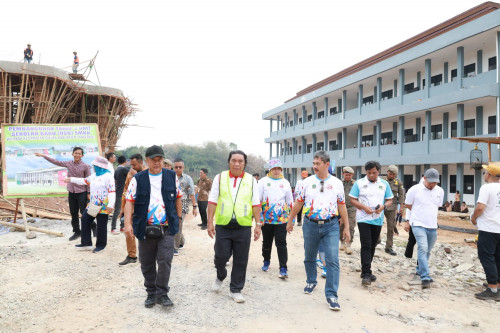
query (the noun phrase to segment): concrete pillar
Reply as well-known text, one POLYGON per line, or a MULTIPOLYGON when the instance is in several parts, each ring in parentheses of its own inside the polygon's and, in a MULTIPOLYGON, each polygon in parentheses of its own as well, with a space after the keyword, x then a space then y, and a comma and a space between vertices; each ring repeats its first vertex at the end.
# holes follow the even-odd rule
POLYGON ((277 119, 277 130, 278 132, 281 128, 281 124, 280 117, 278 114, 277 119))
POLYGON ((326 131, 324 131, 324 151, 328 151, 328 132, 326 131))
POLYGON ((294 139, 292 139, 292 154, 295 155, 297 154, 297 141, 294 137, 294 139))
POLYGON ((363 125, 362 124, 358 124, 357 139, 358 157, 361 157, 361 147, 362 135, 362 131, 363 125))
POLYGON ((287 132, 288 126, 289 125, 288 122, 288 113, 285 113, 285 118, 284 116, 285 120, 285 133, 287 132))
POLYGON ((304 159, 304 155, 306 150, 306 141, 305 136, 303 136, 301 137, 302 141, 301 153, 302 157, 301 155, 302 163, 304 159))
POLYGON ((448 139, 449 137, 449 114, 450 113, 446 112, 444 113, 443 114, 443 133, 442 138, 444 139, 448 139))
POLYGON ((431 130, 431 112, 432 111, 429 110, 425 111, 425 132, 423 140, 425 141, 425 153, 428 154, 429 154, 430 150, 431 130))
POLYGON ((269 143, 269 159, 272 159, 273 155, 272 157, 272 143, 269 143))
POLYGON ((400 69, 399 72, 399 92, 398 96, 400 100, 400 103, 402 106, 403 102, 404 89, 405 81, 405 71, 404 69, 400 69))
MULTIPOLYGON (((464 135, 464 104, 457 104, 457 137, 463 137, 464 135)), ((462 146, 463 141, 462 140, 458 140, 459 142, 459 147, 461 152, 462 150, 463 144, 462 146)))
POLYGON ((482 60, 483 56, 482 54, 482 50, 478 50, 477 53, 476 69, 476 73, 479 74, 483 73, 482 72, 482 60))
POLYGON ((421 167, 421 165, 416 165, 415 168, 415 176, 414 180, 418 183, 420 180, 422 176, 421 167))
POLYGON ((398 81, 396 78, 394 81, 393 96, 394 99, 397 95, 398 91, 398 81))
POLYGON ((463 184, 464 176, 464 163, 457 163, 457 168, 456 183, 456 187, 457 191, 460 191, 460 202, 464 201, 463 200, 463 198, 464 182, 463 184))
POLYGON ((418 87, 420 91, 421 88, 421 73, 419 70, 417 73, 417 89, 418 87))
POLYGON ((270 138, 272 135, 273 123, 272 125, 273 120, 271 118, 270 121, 270 138))
POLYGON ((377 80, 376 94, 375 94, 377 105, 377 109, 380 110, 380 106, 382 90, 382 78, 380 77, 378 77, 377 80))
POLYGON ((297 125, 298 117, 297 110, 295 109, 293 109, 293 125, 294 131, 296 126, 297 125))
POLYGON ((280 156, 279 141, 277 141, 276 144, 276 155, 277 157, 280 156))
POLYGON ((481 135, 483 135, 483 106, 477 106, 476 109, 476 113, 475 122, 476 126, 475 133, 476 136, 481 135))
POLYGON ((340 111, 342 112, 342 119, 345 119, 345 113, 347 110, 347 91, 345 90, 343 90, 342 95, 342 106, 340 111))
MULTIPOLYGON (((397 178, 404 184, 404 166, 405 165, 401 164, 399 165, 398 166, 398 174, 397 178)), ((408 189, 405 190, 408 191, 408 189)))
POLYGON ((314 154, 316 152, 317 148, 317 141, 316 134, 312 134, 312 153, 314 154))
POLYGON ((444 83, 448 83, 448 77, 449 77, 448 73, 449 71, 448 66, 448 62, 445 62, 444 65, 444 70, 443 81, 444 83))
POLYGON ((461 88, 463 87, 462 82, 462 80, 464 76, 464 48, 462 47, 458 47, 457 50, 457 75, 458 87, 461 88))
POLYGON ((399 136, 398 143, 400 146, 400 154, 402 157, 404 150, 404 137, 405 121, 405 117, 403 116, 399 116, 399 136))
POLYGON ((428 98, 430 97, 431 76, 431 61, 430 59, 426 59, 425 62, 425 88, 424 86, 425 92, 425 97, 428 98))
POLYGON ((347 132, 347 128, 343 128, 342 131, 341 142, 340 141, 342 152, 343 157, 345 153, 345 149, 347 149, 347 138, 346 140, 347 132))
POLYGON ((372 146, 376 146, 380 143, 378 142, 377 141, 377 125, 376 125, 374 126, 373 127, 373 137, 372 146))
MULTIPOLYGON (((305 105, 303 105, 302 108, 302 127, 303 129, 307 120, 307 111, 305 105)), ((303 148, 304 150, 304 147, 303 148)))
MULTIPOLYGON (((328 119, 329 114, 328 97, 325 97, 324 100, 324 118, 326 124, 328 119)), ((326 149, 326 145, 325 143, 325 147, 326 149)))
POLYGON ((337 146, 337 150, 342 150, 342 145, 341 147, 342 139, 342 132, 338 132, 337 135, 336 142, 337 146))
POLYGON ((475 170, 474 173, 474 203, 476 203, 478 198, 480 187, 481 189, 482 181, 482 170, 475 170))
POLYGON ((313 121, 313 127, 317 118, 317 109, 316 102, 314 102, 312 103, 313 115, 312 119, 313 121))
POLYGON ((416 139, 417 137, 416 141, 421 141, 421 120, 418 116, 418 118, 416 118, 416 139))
POLYGON ((376 122, 376 139, 375 139, 377 147, 377 156, 380 157, 381 145, 381 122, 380 120, 376 122))
POLYGON ((397 122, 393 122, 393 124, 392 139, 393 143, 398 141, 397 138, 397 124, 398 126, 397 122))
POLYGON ((362 114, 362 110, 363 92, 363 86, 361 83, 358 87, 358 103, 359 113, 362 114))
POLYGON ((443 166, 442 164, 441 181, 440 186, 441 186, 444 192, 444 201, 448 201, 447 199, 449 191, 449 187, 448 178, 449 180, 448 171, 448 165, 444 164, 443 166))

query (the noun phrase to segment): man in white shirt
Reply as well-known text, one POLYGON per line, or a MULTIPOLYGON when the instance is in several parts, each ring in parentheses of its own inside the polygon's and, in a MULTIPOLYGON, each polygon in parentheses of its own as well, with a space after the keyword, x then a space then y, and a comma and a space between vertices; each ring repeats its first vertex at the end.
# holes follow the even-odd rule
POLYGON ((361 275, 362 281, 362 285, 367 286, 376 280, 376 276, 372 274, 371 265, 384 219, 383 214, 385 207, 392 205, 393 194, 387 181, 384 180, 379 177, 381 166, 379 162, 375 161, 368 161, 365 165, 366 176, 356 181, 349 194, 352 205, 357 208, 356 217, 360 236, 361 250, 361 260, 362 270, 361 275))
POLYGON ((500 286, 500 163, 496 162, 492 162, 488 165, 482 165, 486 172, 483 172, 485 184, 480 188, 477 205, 471 218, 471 222, 478 226, 479 232, 477 244, 478 252, 478 256, 486 275, 488 286, 483 292, 475 294, 477 298, 485 300, 493 300, 500 301, 500 294, 499 290, 500 286))
POLYGON ((422 289, 431 287, 432 278, 430 277, 429 264, 430 255, 437 238, 437 226, 438 208, 442 205, 444 197, 444 192, 442 188, 437 185, 439 182, 439 173, 435 168, 430 168, 424 172, 424 181, 411 187, 406 196, 405 205, 411 212, 411 216, 408 222, 404 222, 404 229, 408 232, 410 229, 410 224, 418 246, 418 260, 416 272, 421 278, 422 289))
POLYGON ((210 237, 215 239, 214 249, 215 253, 214 261, 217 271, 217 277, 212 286, 212 291, 221 292, 223 281, 227 276, 226 264, 232 254, 233 260, 230 287, 230 295, 236 303, 241 303, 245 301, 241 291, 245 284, 251 237, 252 219, 255 220, 254 241, 258 240, 261 233, 261 224, 260 220, 261 208, 257 181, 251 174, 244 172, 247 161, 247 155, 241 150, 230 151, 228 160, 229 170, 224 171, 214 177, 210 194, 208 200, 207 232, 210 237), (214 228, 214 216, 216 225, 214 228))
POLYGON ((293 201, 290 183, 283 177, 281 161, 277 159, 273 159, 268 162, 270 172, 258 182, 259 193, 262 209, 261 217, 263 242, 262 245, 262 254, 264 259, 262 270, 266 272, 269 270, 273 238, 275 240, 278 256, 280 270, 279 277, 283 279, 288 277, 287 264, 288 256, 286 238, 287 233, 286 228, 286 224, 292 207, 293 201))
MULTIPOLYGON (((316 259, 320 243, 324 247, 326 268, 325 296, 330 309, 336 311, 340 310, 337 293, 339 284, 340 270, 338 255, 339 251, 340 229, 338 216, 340 212, 341 219, 340 223, 348 223, 348 215, 345 205, 344 190, 341 181, 327 172, 330 165, 330 156, 324 151, 320 150, 315 153, 313 163, 314 176, 309 177, 303 181, 287 224, 287 232, 293 231, 293 221, 300 209, 304 206, 304 220, 303 231, 305 255, 304 264, 307 278, 304 294, 312 294, 317 282, 316 259)), ((348 243, 350 237, 349 228, 345 226, 343 237, 348 243)))

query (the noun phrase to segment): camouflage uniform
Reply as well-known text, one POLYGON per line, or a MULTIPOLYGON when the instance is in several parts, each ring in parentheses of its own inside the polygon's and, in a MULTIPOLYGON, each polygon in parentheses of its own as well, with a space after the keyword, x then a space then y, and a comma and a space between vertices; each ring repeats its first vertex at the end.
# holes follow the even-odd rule
POLYGON ((405 191, 402 182, 396 178, 390 180, 386 177, 382 178, 388 182, 393 193, 394 197, 390 206, 384 209, 384 214, 387 220, 387 229, 386 250, 392 250, 393 245, 393 241, 394 231, 396 227, 396 218, 398 202, 400 205, 400 207, 403 207, 405 198, 405 191))
MULTIPOLYGON (((352 243, 354 238, 356 223, 356 207, 353 206, 351 202, 351 198, 349 194, 356 180, 352 179, 348 181, 343 180, 342 183, 344 187, 345 199, 346 206, 348 214, 349 229, 351 238, 350 239, 350 243, 352 243)), ((343 223, 340 227, 340 237, 342 238, 344 227, 343 223)))

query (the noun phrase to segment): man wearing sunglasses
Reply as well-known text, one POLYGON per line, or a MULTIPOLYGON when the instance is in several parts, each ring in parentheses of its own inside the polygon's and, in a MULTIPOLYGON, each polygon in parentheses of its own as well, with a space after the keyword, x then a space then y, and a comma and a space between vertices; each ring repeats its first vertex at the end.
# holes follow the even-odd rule
POLYGON ((475 294, 475 297, 484 300, 493 300, 500 301, 500 198, 500 163, 496 162, 490 162, 489 165, 482 165, 486 172, 483 172, 485 184, 481 186, 479 193, 476 207, 470 221, 478 227, 479 231, 477 244, 478 252, 478 256, 486 275, 488 286, 483 292, 475 294))
MULTIPOLYGON (((340 274, 339 257, 339 250, 340 228, 337 213, 340 212, 341 223, 348 223, 348 214, 345 205, 344 189, 341 181, 327 172, 330 165, 330 156, 324 151, 317 151, 314 156, 313 167, 315 175, 303 180, 300 189, 296 189, 298 195, 287 223, 287 232, 293 231, 293 221, 302 207, 304 207, 304 218, 303 231, 305 254, 304 264, 307 276, 306 285, 304 289, 304 294, 312 294, 317 282, 316 258, 320 242, 325 252, 326 274, 325 294, 330 310, 340 311, 337 294, 340 274)), ((349 226, 344 227, 343 238, 347 243, 350 239, 349 226)))

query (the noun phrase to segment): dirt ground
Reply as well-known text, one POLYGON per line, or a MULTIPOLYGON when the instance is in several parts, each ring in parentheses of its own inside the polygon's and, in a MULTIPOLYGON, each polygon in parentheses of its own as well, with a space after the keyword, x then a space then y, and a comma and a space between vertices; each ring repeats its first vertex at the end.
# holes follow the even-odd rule
POLYGON ((367 288, 360 285, 359 239, 356 235, 353 245, 356 252, 349 256, 340 252, 341 270, 339 291, 340 313, 329 310, 324 297, 324 280, 318 275, 318 285, 312 295, 304 295, 305 275, 303 263, 303 241, 301 228, 297 227, 288 238, 289 262, 289 279, 279 280, 276 252, 273 248, 270 272, 262 272, 261 240, 252 243, 246 283, 243 294, 247 302, 237 305, 229 296, 229 280, 224 281, 223 291, 218 295, 209 290, 216 274, 213 265, 213 241, 197 225, 200 217, 187 219, 184 229, 187 244, 173 260, 169 294, 175 305, 167 311, 158 306, 147 310, 143 305, 146 295, 139 263, 121 267, 117 264, 127 256, 124 234, 115 236, 108 233, 108 247, 100 254, 75 250, 75 242, 67 241, 71 233, 70 221, 39 220, 34 226, 64 232, 64 238, 37 233, 37 238, 27 240, 23 232, 11 232, 0 235, 0 332, 133 332, 144 330, 155 332, 218 332, 229 329, 241 332, 449 332, 498 332, 500 302, 476 300, 473 295, 480 290, 484 276, 478 268, 477 251, 463 243, 464 234, 440 230, 431 265, 443 267, 435 271, 433 288, 422 291, 418 282, 413 286, 415 261, 402 256, 408 235, 400 228, 400 236, 396 236, 395 245, 398 256, 393 257, 385 253, 382 246, 378 247, 373 267, 378 278, 376 282, 367 288), (459 267, 448 266, 448 262, 470 263, 471 270, 460 279, 459 267), (443 257, 442 242, 452 247, 453 258, 443 257))

